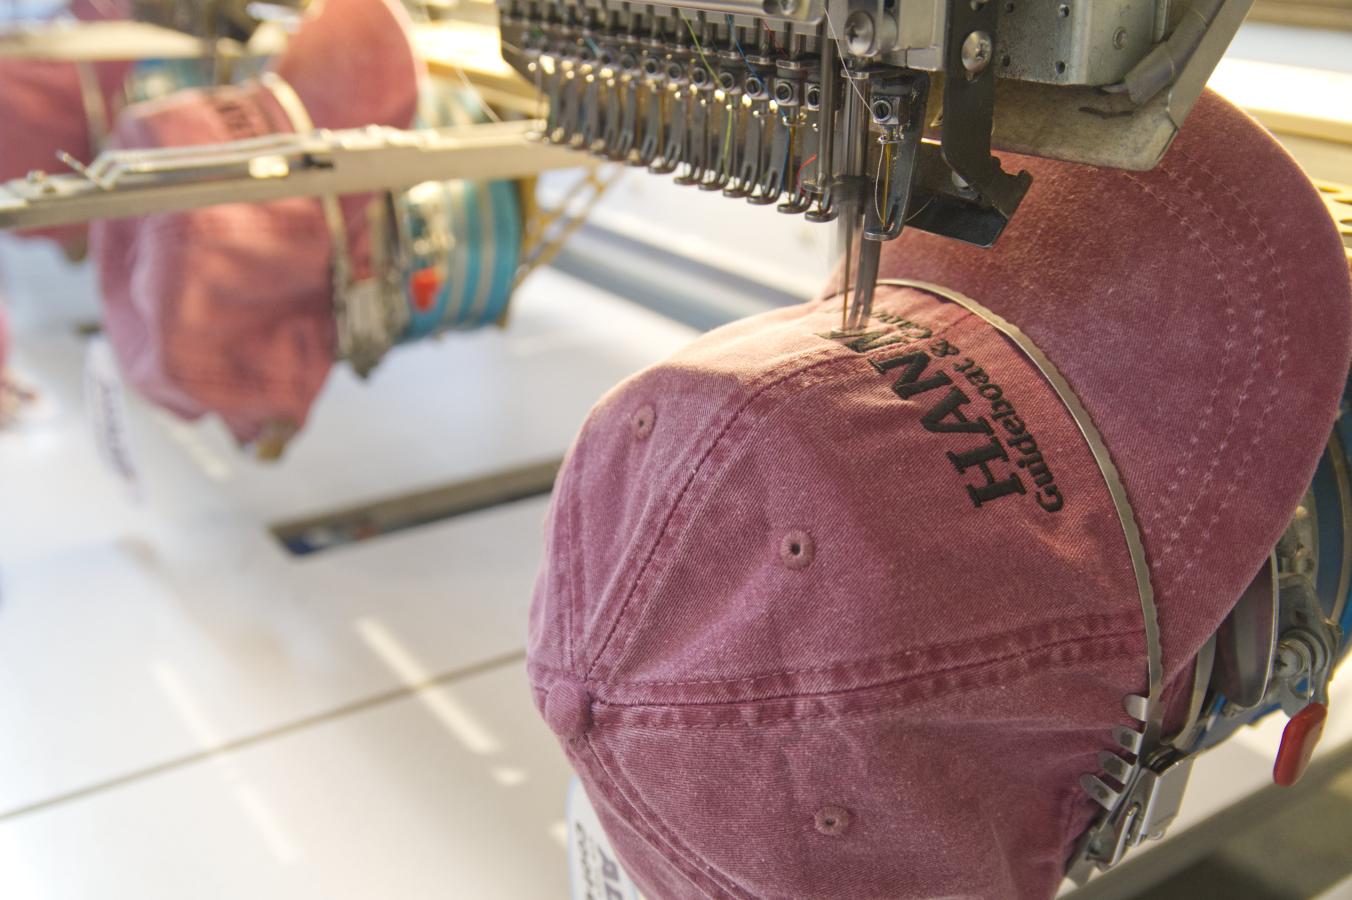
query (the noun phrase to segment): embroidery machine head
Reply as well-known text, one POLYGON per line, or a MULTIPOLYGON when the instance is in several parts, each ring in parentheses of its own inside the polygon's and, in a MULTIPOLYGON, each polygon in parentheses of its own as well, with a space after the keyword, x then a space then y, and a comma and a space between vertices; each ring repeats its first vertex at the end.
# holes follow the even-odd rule
POLYGON ((1172 0, 1155 4, 1068 0, 729 0, 687 3, 658 2, 499 0, 504 57, 550 99, 544 139, 659 173, 675 173, 678 182, 821 222, 836 221, 845 257, 843 288, 853 287, 846 326, 859 326, 871 307, 881 244, 910 226, 987 247, 997 241, 1031 183, 1027 173, 1004 171, 991 147, 1102 166, 1149 170, 1166 150, 1249 7, 1251 0, 1172 0))

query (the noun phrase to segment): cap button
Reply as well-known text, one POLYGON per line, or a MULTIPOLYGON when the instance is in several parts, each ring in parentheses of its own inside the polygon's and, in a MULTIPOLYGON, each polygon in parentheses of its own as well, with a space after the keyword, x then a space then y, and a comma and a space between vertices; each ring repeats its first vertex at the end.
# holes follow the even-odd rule
POLYGON ((561 739, 572 740, 583 736, 591 725, 591 697, 584 685, 579 681, 568 678, 558 680, 549 690, 544 705, 544 717, 548 725, 561 739))

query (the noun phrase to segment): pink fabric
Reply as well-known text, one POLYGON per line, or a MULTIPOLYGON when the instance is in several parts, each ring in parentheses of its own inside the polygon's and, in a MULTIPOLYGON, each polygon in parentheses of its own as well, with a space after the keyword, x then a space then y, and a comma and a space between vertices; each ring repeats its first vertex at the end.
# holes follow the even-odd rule
POLYGON ((416 115, 417 86, 423 76, 423 68, 410 47, 411 22, 402 4, 393 0, 322 0, 288 46, 287 54, 278 62, 276 70, 304 99, 311 118, 324 127, 336 129, 361 127, 372 124, 408 125, 416 115))
MULTIPOLYGON (((974 315, 925 291, 881 287, 866 344, 839 337, 839 297, 769 313, 719 329, 609 393, 590 415, 559 477, 530 621, 529 666, 537 705, 565 747, 626 867, 650 898, 1050 898, 1075 841, 1097 809, 1076 784, 1125 719, 1121 698, 1146 687, 1142 614, 1122 533, 1101 474, 1072 418, 1023 353, 974 315), (844 828, 819 825, 846 810, 844 828)), ((1342 249, 1321 203, 1295 164, 1249 119, 1208 94, 1157 171, 1131 174, 1011 157, 1036 178, 1023 208, 995 250, 983 251, 914 232, 886 248, 882 274, 937 282, 964 292, 1021 326, 1061 368, 1103 431, 1136 508, 1153 573, 1169 675, 1176 680, 1270 550, 1308 483, 1327 436, 1352 352, 1352 298, 1342 249)))
MULTIPOLYGON (((63 172, 67 169, 56 157, 61 149, 86 164, 96 155, 77 66, 69 63, 0 59, 0 134, 0 182, 24 177, 31 171, 63 172)), ((131 65, 128 61, 92 64, 106 111, 106 122, 111 123, 120 104, 123 85, 131 65)), ((90 21, 126 17, 126 2, 81 0, 70 8, 79 19, 90 21)), ((83 244, 86 226, 74 225, 17 232, 20 236, 48 238, 72 247, 83 244)))
MULTIPOLYGON (((263 204, 222 206, 96 224, 94 231, 109 336, 131 381, 149 398, 186 418, 217 412, 241 442, 251 442, 272 428, 301 428, 334 360, 336 341, 332 307, 331 243, 320 200, 301 198, 263 204)), ((298 94, 316 128, 343 128, 370 124, 404 127, 411 125, 417 106, 418 66, 409 42, 406 13, 392 0, 327 0, 307 19, 276 67, 298 94)), ((120 147, 158 147, 220 142, 294 130, 284 110, 268 88, 252 83, 243 86, 178 92, 164 100, 130 106, 119 120, 113 142, 120 147)), ((356 276, 370 268, 365 210, 371 194, 341 198, 356 276)))

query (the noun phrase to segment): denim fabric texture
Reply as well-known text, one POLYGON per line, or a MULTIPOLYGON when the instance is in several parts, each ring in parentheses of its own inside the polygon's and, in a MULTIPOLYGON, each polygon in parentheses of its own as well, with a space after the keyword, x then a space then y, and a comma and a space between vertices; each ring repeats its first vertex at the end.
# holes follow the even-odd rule
MULTIPOLYGON (((1097 809, 1076 784, 1126 719, 1121 699, 1146 687, 1142 613, 1121 529, 1101 473, 1074 421, 1026 356, 981 319, 922 290, 881 287, 865 335, 840 335, 841 299, 829 289, 816 301, 730 324, 617 387, 592 410, 563 467, 546 528, 546 556, 530 615, 529 668, 537 704, 565 748, 626 868, 651 898, 1050 898, 1076 841, 1097 809)), ((1124 480, 1142 531, 1159 608, 1167 679, 1181 694, 1194 656, 1260 566, 1303 494, 1328 435, 1352 351, 1351 295, 1343 249, 1314 190, 1291 159, 1253 121, 1208 93, 1157 170, 1126 173, 1009 155, 1005 168, 1031 170, 1035 183, 1005 236, 989 251, 910 231, 885 248, 881 275, 935 282, 965 293, 1021 327, 1061 369, 1100 428, 1124 480)))
MULTIPOLYGON (((130 381, 151 400, 186 418, 217 412, 240 442, 254 441, 269 423, 282 421, 301 427, 333 364, 337 347, 333 314, 332 243, 320 201, 314 198, 293 198, 262 204, 237 204, 99 222, 91 228, 92 247, 98 263, 107 334, 130 381)), ((421 69, 410 42, 408 16, 396 0, 326 0, 302 25, 275 68, 299 96, 316 128, 340 129, 368 125, 409 127, 416 111, 421 69)), ((128 106, 119 117, 111 142, 129 148, 181 146, 230 141, 295 130, 272 91, 252 81, 243 85, 179 91, 163 99, 128 106)), ((354 279, 364 278, 370 270, 370 236, 366 208, 373 194, 340 197, 354 279)))

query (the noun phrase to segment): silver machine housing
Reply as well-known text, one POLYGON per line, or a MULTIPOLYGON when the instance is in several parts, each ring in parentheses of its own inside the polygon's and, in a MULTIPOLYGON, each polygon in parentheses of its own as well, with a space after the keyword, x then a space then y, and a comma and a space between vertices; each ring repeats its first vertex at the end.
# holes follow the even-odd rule
POLYGON ((860 324, 870 308, 881 244, 909 226, 986 247, 995 243, 1031 183, 1027 173, 1004 171, 992 148, 1102 166, 1141 170, 1153 167, 1172 141, 1252 0, 709 0, 696 4, 613 0, 498 0, 504 58, 535 84, 550 108, 542 138, 614 161, 675 175, 678 182, 821 222, 838 221, 847 303, 843 327, 860 324))

